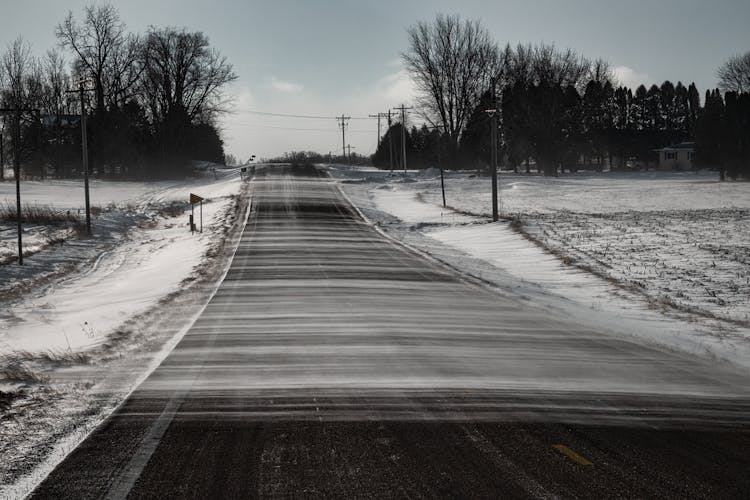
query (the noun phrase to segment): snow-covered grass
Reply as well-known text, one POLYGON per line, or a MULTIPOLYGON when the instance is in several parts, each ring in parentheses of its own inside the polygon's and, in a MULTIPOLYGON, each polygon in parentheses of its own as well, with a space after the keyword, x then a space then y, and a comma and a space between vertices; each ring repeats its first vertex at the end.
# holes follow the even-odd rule
POLYGON ((491 223, 491 179, 466 172, 446 172, 445 179, 447 209, 443 207, 438 169, 393 176, 373 169, 330 167, 331 171, 364 212, 390 234, 430 253, 439 255, 450 264, 505 289, 603 326, 606 331, 633 336, 661 345, 750 367, 750 183, 719 183, 715 172, 577 174, 554 178, 503 173, 499 177, 502 221, 491 223), (473 261, 469 257, 491 264, 499 273, 473 261))
MULTIPOLYGON (((652 301, 722 319, 750 323, 750 183, 721 183, 714 172, 684 173, 650 173, 586 175, 552 179, 511 175, 500 175, 500 196, 504 213, 518 220, 520 230, 566 261, 646 295, 652 301)), ((449 181, 447 189, 450 204, 457 208, 487 215, 490 209, 489 179, 457 177, 449 181)), ((440 203, 435 180, 422 183, 415 188, 428 203, 440 203)))
MULTIPOLYGON (((24 267, 11 260, 0 266, 0 483, 0 496, 23 496, 60 458, 112 410, 166 353, 213 290, 229 258, 244 217, 247 196, 243 196, 246 186, 234 170, 194 179, 153 183, 93 181, 91 187, 93 237, 78 232, 60 234, 61 228, 54 224, 24 224, 24 267), (187 224, 190 211, 188 197, 190 192, 203 196, 203 233, 191 234, 187 224)), ((22 194, 29 203, 78 214, 83 200, 81 183, 69 181, 22 182, 22 194)), ((0 223, 0 247, 15 250, 15 223, 0 223)), ((15 198, 14 184, 0 182, 0 204, 15 198)), ((199 207, 194 214, 199 225, 199 207)))

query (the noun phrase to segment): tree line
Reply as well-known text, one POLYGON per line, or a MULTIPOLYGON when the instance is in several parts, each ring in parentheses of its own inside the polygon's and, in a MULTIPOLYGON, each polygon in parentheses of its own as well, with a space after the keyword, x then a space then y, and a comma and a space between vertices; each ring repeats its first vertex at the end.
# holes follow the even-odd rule
POLYGON ((150 27, 145 34, 130 33, 115 7, 108 4, 93 4, 86 7, 80 20, 71 13, 54 28, 59 46, 51 49, 42 57, 32 56, 30 45, 20 37, 8 46, 0 56, 0 106, 5 110, 2 122, 6 161, 17 155, 24 175, 38 177, 80 175, 82 141, 79 85, 83 85, 87 119, 87 136, 90 168, 93 174, 103 176, 150 178, 189 174, 189 160, 224 161, 223 144, 217 128, 217 118, 228 110, 223 88, 237 78, 230 63, 210 45, 208 37, 201 32, 171 27, 150 27))
MULTIPOLYGON (((749 102, 750 54, 730 58, 717 72, 722 90, 707 91, 703 105, 696 84, 666 81, 660 85, 640 86, 634 89, 619 85, 612 69, 605 60, 591 60, 571 49, 561 50, 550 44, 506 46, 501 50, 478 21, 462 20, 457 16, 438 15, 432 23, 420 22, 408 29, 409 48, 401 55, 419 91, 418 110, 426 125, 420 128, 412 127, 405 135, 410 167, 420 168, 444 162, 482 168, 489 165, 491 145, 490 111, 497 114, 499 159, 505 168, 530 170, 531 165, 546 175, 555 175, 568 169, 643 168, 656 165, 657 156, 655 149, 684 142, 696 142, 695 167, 715 168, 733 178, 750 177, 750 113, 749 102)), ((394 124, 378 144, 373 160, 380 167, 390 164, 390 145, 401 147, 401 124, 394 124)))

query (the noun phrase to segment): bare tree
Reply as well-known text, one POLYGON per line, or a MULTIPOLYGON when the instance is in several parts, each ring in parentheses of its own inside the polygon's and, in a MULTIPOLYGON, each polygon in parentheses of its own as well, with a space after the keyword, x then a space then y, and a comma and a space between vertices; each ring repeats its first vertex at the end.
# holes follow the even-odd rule
POLYGON ((526 86, 543 84, 562 87, 573 86, 581 93, 590 79, 594 79, 603 83, 612 79, 613 74, 608 64, 602 60, 598 60, 593 63, 572 49, 559 50, 553 44, 526 45, 520 44, 514 49, 507 44, 502 54, 500 67, 498 73, 503 86, 519 84, 526 86))
POLYGON ((134 88, 138 78, 138 68, 136 64, 139 52, 139 38, 126 32, 126 25, 121 20, 115 7, 109 4, 96 5, 92 4, 85 7, 83 20, 80 25, 70 12, 64 21, 56 26, 56 35, 62 47, 72 50, 76 56, 75 65, 76 71, 80 76, 90 78, 95 90, 97 112, 102 113, 108 106, 121 106, 130 96, 129 92, 134 88))
POLYGON ((53 50, 48 51, 42 62, 43 78, 43 91, 40 104, 45 111, 58 117, 63 114, 69 111, 71 98, 67 91, 70 87, 70 76, 66 70, 66 63, 63 54, 57 50, 53 50))
POLYGON ((616 75, 609 62, 604 59, 600 58, 590 63, 587 76, 587 81, 594 81, 603 85, 609 83, 614 87, 618 84, 616 75))
POLYGON ((536 83, 544 83, 550 85, 562 87, 573 86, 580 92, 586 87, 586 77, 590 75, 591 64, 587 59, 572 49, 558 50, 551 44, 540 44, 534 48, 532 63, 532 74, 536 83))
POLYGON ((142 62, 144 70, 142 81, 142 94, 146 101, 146 107, 154 120, 164 122, 167 118, 176 114, 182 114, 191 122, 201 121, 209 123, 219 114, 227 111, 227 101, 223 93, 223 87, 237 78, 230 63, 218 51, 210 48, 208 39, 202 32, 189 32, 172 28, 159 29, 152 27, 147 34, 144 45, 142 62))
POLYGON ((18 108, 30 107, 35 105, 40 95, 40 76, 39 65, 31 53, 31 46, 20 36, 8 46, 0 58, 0 63, 3 67, 2 72, 5 76, 4 80, 2 100, 7 107, 18 108))
POLYGON ((106 91, 107 104, 108 108, 120 108, 125 104, 135 98, 141 76, 143 72, 142 57, 142 41, 137 35, 128 34, 124 44, 112 54, 105 68, 104 77, 104 85, 106 91))
POLYGON ((721 65, 717 71, 717 76, 719 80, 719 88, 724 91, 733 91, 739 93, 750 92, 750 50, 742 55, 735 55, 731 57, 721 65))
POLYGON ((55 49, 49 50, 41 62, 43 87, 39 105, 45 114, 43 121, 44 150, 47 156, 46 160, 49 166, 53 168, 56 175, 68 175, 70 171, 70 162, 65 162, 65 154, 70 151, 71 143, 69 130, 70 125, 69 118, 63 115, 70 115, 76 107, 77 96, 66 91, 71 88, 71 77, 66 68, 67 64, 61 51, 55 49))
POLYGON ((530 45, 524 45, 520 44, 514 49, 507 43, 500 57, 500 66, 498 70, 501 86, 503 88, 508 85, 512 86, 517 83, 529 84, 532 80, 533 47, 530 45))
POLYGON ((438 14, 432 23, 420 22, 408 29, 409 49, 401 55, 421 94, 418 103, 425 118, 432 126, 440 127, 447 136, 452 155, 456 154, 460 137, 472 112, 490 85, 490 79, 496 75, 499 61, 499 51, 497 45, 479 21, 463 20, 457 15, 449 16, 438 14))
POLYGON ((31 46, 20 37, 7 47, 0 57, 0 64, 4 78, 0 102, 6 107, 11 109, 10 124, 13 148, 12 150, 15 175, 20 175, 20 162, 27 149, 25 130, 27 126, 32 124, 35 118, 23 110, 36 107, 40 101, 43 87, 40 66, 36 60, 31 54, 31 46))

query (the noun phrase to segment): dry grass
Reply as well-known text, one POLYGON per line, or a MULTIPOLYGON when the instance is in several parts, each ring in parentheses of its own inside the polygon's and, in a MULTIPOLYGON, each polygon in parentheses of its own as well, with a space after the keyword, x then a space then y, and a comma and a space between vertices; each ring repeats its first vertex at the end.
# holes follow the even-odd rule
POLYGON ((74 352, 54 350, 50 350, 37 355, 36 359, 49 364, 57 366, 66 366, 86 364, 91 364, 91 357, 89 354, 81 352, 74 352))
POLYGON ((173 201, 170 203, 162 206, 158 208, 158 214, 162 217, 167 218, 178 217, 184 215, 189 208, 189 203, 183 202, 173 201))
POLYGON ((91 356, 87 353, 81 352, 75 352, 64 350, 50 350, 42 352, 34 352, 21 350, 0 356, 0 366, 10 367, 23 365, 28 369, 27 364, 32 364, 53 367, 80 365, 90 364, 92 360, 91 356))
POLYGON ((29 368, 24 362, 18 361, 14 361, 0 368, 0 379, 9 382, 14 382, 28 384, 44 384, 48 382, 49 378, 29 368))
MULTIPOLYGON (((22 206, 21 214, 23 222, 32 224, 47 225, 73 224, 77 226, 83 225, 83 221, 75 214, 68 211, 58 211, 49 206, 34 204, 26 204, 22 206)), ((0 204, 0 221, 5 222, 17 222, 17 212, 15 204, 7 203, 0 204)))

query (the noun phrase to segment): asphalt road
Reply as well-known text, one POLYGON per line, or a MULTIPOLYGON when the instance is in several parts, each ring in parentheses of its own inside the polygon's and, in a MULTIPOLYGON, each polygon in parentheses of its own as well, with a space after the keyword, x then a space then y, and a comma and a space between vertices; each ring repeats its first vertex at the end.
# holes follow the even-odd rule
POLYGON ((463 278, 386 238, 362 220, 333 183, 311 167, 278 167, 258 171, 253 182, 253 209, 228 274, 203 313, 165 361, 120 408, 60 464, 31 496, 35 498, 240 498, 269 497, 414 498, 750 498, 750 402, 748 376, 697 359, 644 346, 591 329, 463 278))

